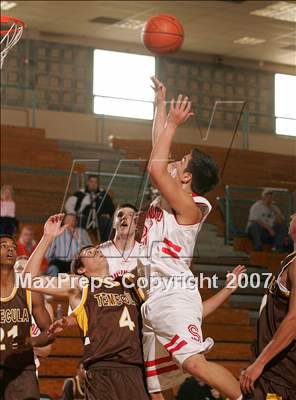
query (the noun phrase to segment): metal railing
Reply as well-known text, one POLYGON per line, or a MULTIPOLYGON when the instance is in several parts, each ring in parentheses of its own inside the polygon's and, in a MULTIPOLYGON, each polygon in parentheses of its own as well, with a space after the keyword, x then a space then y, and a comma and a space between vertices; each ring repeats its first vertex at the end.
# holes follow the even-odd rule
MULTIPOLYGON (((276 119, 280 118, 284 120, 296 121, 296 116, 295 118, 264 113, 259 113, 255 111, 251 111, 246 108, 242 113, 241 110, 237 110, 235 104, 240 103, 244 104, 244 101, 233 100, 234 105, 232 109, 229 105, 232 101, 220 99, 216 101, 213 107, 201 107, 197 105, 193 105, 196 110, 196 125, 199 130, 200 127, 209 129, 212 127, 232 130, 241 113, 241 118, 239 128, 242 133, 242 149, 249 149, 249 140, 250 132, 254 130, 260 132, 275 133, 276 119), (263 117, 269 120, 267 126, 260 126, 256 123, 251 122, 252 117, 263 117), (216 113, 232 113, 234 117, 232 121, 227 121, 226 118, 216 118, 216 113), (227 103, 227 108, 222 106, 227 103)), ((27 113, 27 119, 29 126, 36 127, 36 111, 39 107, 35 88, 8 84, 1 84, 1 105, 3 109, 24 109, 27 113), (8 89, 24 90, 24 95, 21 99, 17 99, 15 103, 11 99, 7 100, 7 91, 8 89), (31 118, 29 118, 30 112, 31 114, 31 118)), ((296 131, 290 135, 296 135, 296 131)))

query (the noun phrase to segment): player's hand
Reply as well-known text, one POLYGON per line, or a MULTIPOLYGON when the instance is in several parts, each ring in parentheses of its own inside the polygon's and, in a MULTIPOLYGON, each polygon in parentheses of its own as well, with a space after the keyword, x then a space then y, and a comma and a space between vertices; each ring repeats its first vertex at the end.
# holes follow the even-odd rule
POLYGON ((77 321, 75 317, 69 316, 65 317, 65 316, 60 319, 56 321, 51 324, 47 331, 47 334, 50 335, 56 336, 66 328, 70 327, 75 326, 77 325, 77 321))
POLYGON ((33 346, 31 337, 17 337, 12 340, 11 345, 13 352, 17 353, 26 351, 32 348, 33 346))
POLYGON ((191 103, 188 98, 189 97, 185 96, 179 95, 176 102, 173 98, 170 103, 170 110, 167 119, 167 124, 176 127, 184 123, 189 118, 195 114, 191 111, 191 103))
POLYGON ((151 86, 155 93, 155 102, 158 104, 160 104, 166 101, 166 88, 162 82, 158 80, 155 76, 152 76, 151 79, 153 83, 153 86, 151 86))
POLYGON ((47 331, 47 334, 56 336, 57 335, 61 332, 67 327, 68 327, 67 318, 65 316, 58 320, 57 320, 51 324, 47 331))
POLYGON ((264 367, 255 362, 249 366, 245 371, 243 371, 240 377, 240 383, 241 389, 244 394, 252 393, 254 389, 254 385, 255 381, 259 378, 263 371, 264 367))
POLYGON ((62 226, 63 219, 65 214, 61 213, 49 217, 44 226, 44 235, 53 239, 62 234, 68 226, 69 225, 64 225, 62 226))
POLYGON ((226 288, 230 290, 231 292, 235 292, 238 288, 239 277, 241 274, 245 274, 247 271, 247 270, 244 265, 239 265, 232 270, 232 271, 227 273, 226 278, 226 288))

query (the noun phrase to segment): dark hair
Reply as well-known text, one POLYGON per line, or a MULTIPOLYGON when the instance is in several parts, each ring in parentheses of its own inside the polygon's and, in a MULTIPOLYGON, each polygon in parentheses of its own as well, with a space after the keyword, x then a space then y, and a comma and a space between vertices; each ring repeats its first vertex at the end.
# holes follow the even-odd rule
POLYGON ((72 260, 71 264, 71 268, 70 268, 72 273, 77 274, 79 275, 78 270, 83 267, 83 263, 81 257, 81 253, 84 249, 95 247, 92 245, 86 245, 82 247, 81 247, 77 255, 77 258, 73 260, 72 260))
POLYGON ((17 244, 16 241, 15 237, 9 234, 0 234, 0 239, 5 238, 11 239, 14 243, 15 244, 17 244))
POLYGON ((191 152, 192 157, 188 164, 186 171, 192 173, 191 190, 197 194, 202 195, 210 191, 216 186, 219 181, 219 170, 218 166, 214 160, 208 155, 201 151, 194 147, 191 152))
POLYGON ((92 178, 96 178, 98 181, 99 177, 99 176, 95 174, 91 174, 87 176, 87 180, 91 179, 92 178))
POLYGON ((117 210, 124 208, 129 208, 133 210, 137 213, 138 211, 138 209, 133 205, 129 203, 122 203, 124 204, 120 204, 117 206, 117 210))

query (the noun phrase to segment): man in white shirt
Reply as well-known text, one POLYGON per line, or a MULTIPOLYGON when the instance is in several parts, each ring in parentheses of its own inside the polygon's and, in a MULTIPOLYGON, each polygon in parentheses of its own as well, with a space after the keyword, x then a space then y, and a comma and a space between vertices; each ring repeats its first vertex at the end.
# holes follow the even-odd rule
POLYGON ((247 227, 247 232, 254 245, 256 251, 261 251, 264 243, 271 244, 274 250, 282 251, 284 249, 285 245, 284 241, 287 236, 287 228, 284 223, 285 219, 279 208, 273 203, 273 190, 268 188, 267 188, 262 191, 262 199, 255 202, 250 209, 247 227))

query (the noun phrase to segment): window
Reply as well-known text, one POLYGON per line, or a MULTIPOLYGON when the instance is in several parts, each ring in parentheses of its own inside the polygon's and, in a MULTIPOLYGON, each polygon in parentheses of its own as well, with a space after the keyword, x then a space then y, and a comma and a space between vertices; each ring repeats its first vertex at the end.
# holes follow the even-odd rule
POLYGON ((276 133, 278 134, 296 136, 296 76, 280 74, 275 74, 275 101, 276 133))
POLYGON ((94 105, 94 113, 115 116, 144 119, 150 120, 153 119, 153 107, 154 93, 150 86, 150 77, 155 75, 155 58, 151 56, 139 55, 120 52, 101 50, 94 50, 94 78, 93 83, 94 105))

